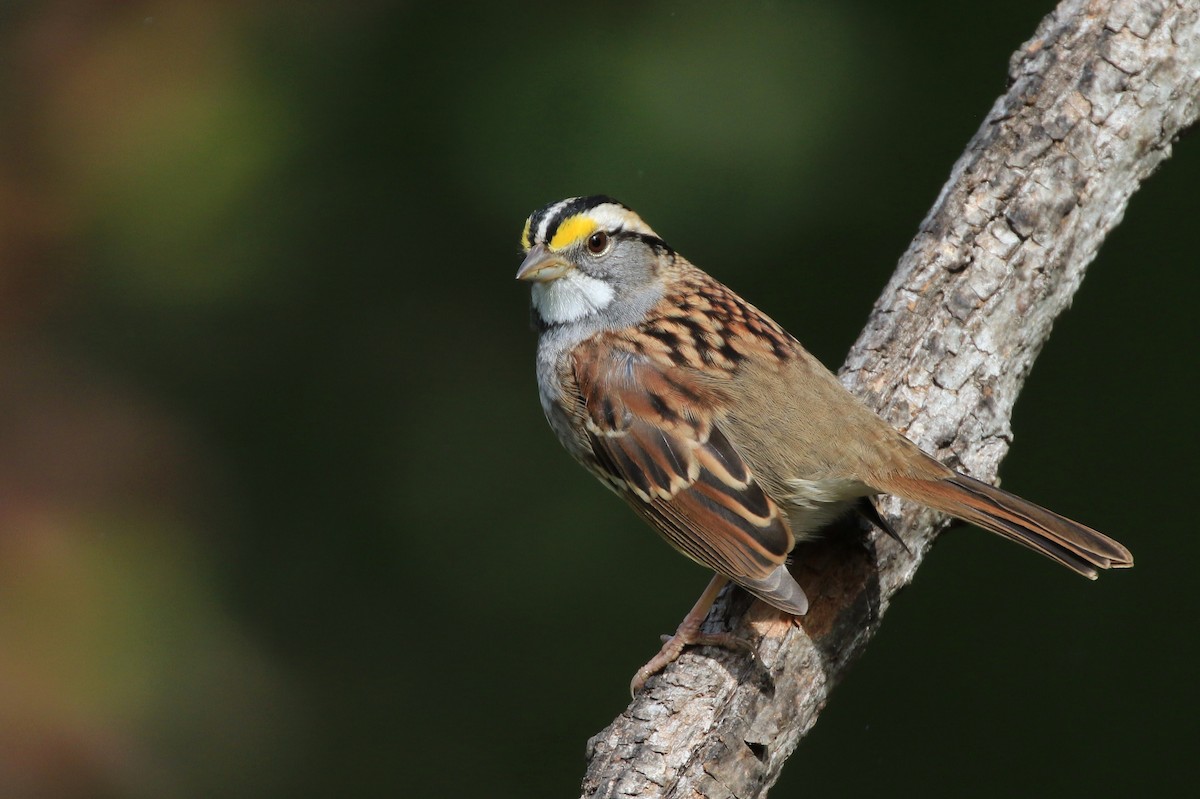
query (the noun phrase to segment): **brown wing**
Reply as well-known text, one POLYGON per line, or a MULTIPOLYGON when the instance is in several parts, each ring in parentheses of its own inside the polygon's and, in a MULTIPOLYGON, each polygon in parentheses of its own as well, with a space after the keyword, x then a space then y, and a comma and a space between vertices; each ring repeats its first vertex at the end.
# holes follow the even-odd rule
POLYGON ((798 615, 807 611, 807 600, 783 564, 795 541, 782 513, 761 487, 720 426, 721 402, 714 392, 691 378, 685 369, 668 369, 641 356, 586 343, 575 350, 575 379, 580 391, 587 433, 596 461, 595 467, 667 541, 689 557, 729 578, 779 609, 798 615))

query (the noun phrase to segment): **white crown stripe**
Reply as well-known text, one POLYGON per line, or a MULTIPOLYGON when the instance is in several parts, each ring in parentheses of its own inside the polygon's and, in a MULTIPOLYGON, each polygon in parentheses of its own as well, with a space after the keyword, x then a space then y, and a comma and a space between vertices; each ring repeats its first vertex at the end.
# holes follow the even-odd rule
POLYGON ((579 215, 595 221, 600 228, 610 231, 626 231, 658 238, 657 234, 633 211, 616 201, 603 202, 583 210, 576 210, 582 197, 575 197, 559 201, 535 213, 536 228, 531 231, 532 243, 547 243, 551 230, 556 230, 570 218, 579 215))
POLYGON ((539 224, 534 241, 545 242, 547 234, 550 224, 556 220, 567 205, 573 202, 577 198, 568 198, 553 205, 546 210, 539 224))

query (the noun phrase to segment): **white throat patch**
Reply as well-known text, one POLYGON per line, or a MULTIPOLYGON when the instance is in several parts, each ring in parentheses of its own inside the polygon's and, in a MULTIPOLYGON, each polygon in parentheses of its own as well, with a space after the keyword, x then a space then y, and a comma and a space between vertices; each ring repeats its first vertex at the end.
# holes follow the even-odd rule
POLYGON ((545 283, 535 283, 532 287, 532 303, 542 319, 548 324, 563 324, 577 321, 607 307, 614 297, 614 290, 609 284, 586 275, 573 268, 561 278, 545 283))

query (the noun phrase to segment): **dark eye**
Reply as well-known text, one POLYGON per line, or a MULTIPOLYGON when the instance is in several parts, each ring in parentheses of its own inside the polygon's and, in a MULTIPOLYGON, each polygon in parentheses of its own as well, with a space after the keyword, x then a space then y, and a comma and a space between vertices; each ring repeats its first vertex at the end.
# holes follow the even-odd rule
POLYGON ((609 241, 609 237, 607 233, 603 231, 596 231, 589 236, 586 242, 586 246, 589 252, 595 255, 602 253, 608 247, 609 241))

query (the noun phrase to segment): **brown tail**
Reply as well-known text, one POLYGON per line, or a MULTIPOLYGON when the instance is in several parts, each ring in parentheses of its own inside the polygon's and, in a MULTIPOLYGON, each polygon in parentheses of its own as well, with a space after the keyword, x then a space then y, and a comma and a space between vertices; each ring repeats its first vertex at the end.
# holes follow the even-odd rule
POLYGON ((950 478, 932 480, 894 476, 888 483, 887 492, 920 502, 934 509, 965 520, 1034 550, 1091 579, 1097 578, 1097 569, 1133 567, 1132 554, 1120 543, 1092 529, 995 487, 955 472, 950 478))

